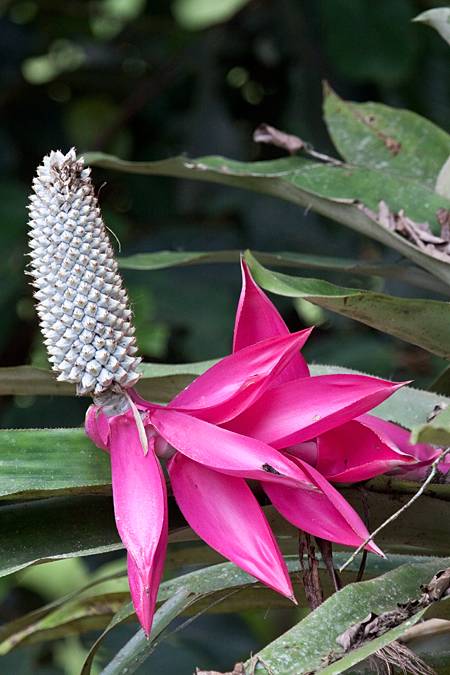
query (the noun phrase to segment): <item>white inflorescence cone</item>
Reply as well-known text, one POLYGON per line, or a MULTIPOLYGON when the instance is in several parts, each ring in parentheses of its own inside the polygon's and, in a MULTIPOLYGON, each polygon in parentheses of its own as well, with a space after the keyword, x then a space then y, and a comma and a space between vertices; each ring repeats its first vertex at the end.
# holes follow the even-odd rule
POLYGON ((134 356, 137 350, 126 291, 122 287, 122 282, 90 178, 90 168, 84 168, 84 158, 77 159, 73 148, 65 155, 60 152, 51 152, 37 169, 37 176, 33 182, 34 194, 30 198, 30 224, 31 270, 41 329, 53 369, 60 373, 57 379, 77 384, 77 394, 99 394, 110 388, 129 387, 135 384, 139 377, 135 370, 141 359, 134 356))

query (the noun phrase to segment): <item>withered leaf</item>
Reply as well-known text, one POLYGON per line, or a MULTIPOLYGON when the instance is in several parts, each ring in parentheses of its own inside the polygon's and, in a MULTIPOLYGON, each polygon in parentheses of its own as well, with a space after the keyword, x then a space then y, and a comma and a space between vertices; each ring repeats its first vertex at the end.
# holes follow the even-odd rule
POLYGON ((396 609, 382 613, 379 617, 372 612, 361 621, 356 623, 336 638, 336 642, 341 645, 346 652, 359 648, 363 644, 380 636, 399 625, 420 611, 433 603, 450 594, 450 568, 438 572, 427 585, 421 585, 422 594, 419 599, 411 599, 402 604, 398 603, 396 609))
POLYGON ((336 638, 336 642, 342 646, 345 651, 349 651, 349 650, 357 641, 359 636, 364 634, 364 630, 366 626, 372 622, 378 615, 371 613, 361 621, 348 628, 347 630, 336 638))
POLYGON ((450 242, 450 213, 447 209, 439 208, 436 212, 437 219, 441 229, 441 236, 446 242, 450 242))
POLYGON ((418 223, 406 216, 403 209, 396 213, 390 211, 386 203, 382 199, 378 204, 378 213, 376 213, 359 202, 355 202, 358 207, 362 211, 388 229, 404 237, 429 255, 449 263, 450 261, 450 213, 444 209, 438 209, 436 215, 441 228, 441 235, 440 237, 433 234, 428 222, 418 223))
POLYGON ((298 137, 279 130, 265 123, 261 123, 253 134, 253 141, 261 143, 270 144, 285 149, 293 156, 296 152, 306 147, 306 143, 298 137))
POLYGON ((450 568, 439 571, 427 585, 421 586, 421 590, 429 597, 431 603, 439 600, 443 597, 450 594, 450 568))

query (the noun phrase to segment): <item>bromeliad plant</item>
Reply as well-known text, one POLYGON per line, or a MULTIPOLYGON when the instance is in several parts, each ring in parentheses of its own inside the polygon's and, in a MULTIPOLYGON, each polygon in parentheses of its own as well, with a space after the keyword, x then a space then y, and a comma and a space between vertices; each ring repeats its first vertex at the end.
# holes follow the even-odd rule
MULTIPOLYGON (((356 273, 410 283, 448 298, 450 282, 450 192, 448 186, 450 136, 419 116, 375 104, 347 103, 325 88, 325 121, 342 160, 317 154, 296 138, 303 155, 249 164, 219 157, 183 158, 137 164, 97 153, 78 160, 74 151, 50 153, 38 171, 30 207, 31 269, 42 333, 58 382, 35 368, 1 373, 5 393, 69 393, 93 396, 86 418, 86 433, 98 447, 110 454, 115 521, 128 555, 128 580, 134 607, 128 607, 129 593, 100 593, 87 587, 80 596, 66 598, 0 628, 0 657, 19 645, 71 634, 110 623, 107 631, 136 612, 143 627, 106 669, 107 674, 133 671, 155 646, 155 639, 172 619, 212 594, 214 603, 228 593, 250 587, 259 596, 255 579, 293 600, 292 573, 299 570, 298 557, 283 557, 280 551, 295 528, 352 549, 365 543, 370 552, 365 572, 375 579, 342 589, 249 663, 276 675, 316 672, 338 675, 394 639, 425 614, 425 608, 363 646, 346 652, 335 642, 371 613, 384 614, 399 602, 411 609, 421 586, 449 565, 450 521, 447 456, 439 462, 442 447, 450 446, 450 429, 448 373, 444 372, 429 393, 333 367, 307 366, 300 352, 311 331, 290 334, 278 312, 261 289, 306 300, 389 333, 449 360, 450 305, 447 301, 406 299, 270 271, 261 264, 356 273), (173 386, 164 406, 143 399, 138 385, 154 381, 136 355, 132 314, 85 163, 117 170, 206 180, 269 193, 326 215, 396 250, 403 259, 392 265, 311 257, 296 253, 243 255, 243 287, 237 310, 232 354, 208 369, 196 365, 181 372, 200 376, 185 388, 173 386), (203 541, 231 561, 160 583, 168 536, 168 484, 186 521, 203 541), (404 480, 425 481, 437 469, 437 481, 378 542, 389 553, 385 561, 352 504, 359 502, 349 484, 365 485, 362 500, 368 507, 371 531, 424 487, 404 480), (292 525, 280 530, 274 508, 292 525), (263 506, 262 490, 272 504, 263 506), (425 562, 416 555, 435 555, 425 562)), ((99 553, 121 545, 104 501, 86 496, 109 487, 105 457, 80 430, 8 431, 1 436, 0 496, 29 501, 0 509, 2 576, 50 558, 99 553), (58 520, 56 540, 50 530, 58 520)), ((238 261, 239 252, 165 253, 120 260, 122 267, 147 269, 181 263, 238 261)), ((448 36, 449 9, 427 11, 422 18, 448 36)), ((289 139, 265 125, 256 138, 289 148, 289 139)), ((88 675, 98 641, 87 658, 81 675, 88 675)), ((444 601, 439 607, 439 616, 450 616, 444 601)), ((348 555, 337 552, 334 557, 343 563, 348 555)))
MULTIPOLYGON (((144 400, 132 389, 139 377, 131 314, 88 171, 73 149, 66 155, 53 151, 38 169, 30 210, 31 272, 43 335, 57 379, 77 384, 78 394, 92 393, 94 404, 87 413, 86 432, 99 447, 110 452, 116 525, 128 553, 128 575, 134 607, 147 636, 150 632, 166 551, 168 524, 165 478, 158 458, 165 458, 175 499, 191 528, 210 546, 281 594, 295 600, 287 568, 263 513, 245 480, 257 479, 274 505, 287 520, 306 532, 337 543, 358 547, 368 538, 368 531, 358 515, 327 479, 346 482, 366 480, 391 469, 431 464, 441 452, 423 444, 405 452, 394 442, 397 432, 365 415, 403 385, 356 374, 326 375, 311 378, 300 351, 311 330, 290 334, 277 310, 254 282, 245 261, 242 265, 243 287, 236 320, 233 353, 208 370, 164 407, 144 400)), ((367 550, 384 555, 373 542, 367 543, 367 550)))

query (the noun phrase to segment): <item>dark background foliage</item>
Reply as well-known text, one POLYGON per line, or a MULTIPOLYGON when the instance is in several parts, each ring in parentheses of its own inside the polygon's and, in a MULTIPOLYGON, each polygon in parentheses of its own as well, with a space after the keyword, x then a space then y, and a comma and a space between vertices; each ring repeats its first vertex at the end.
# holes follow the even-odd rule
MULTIPOLYGON (((239 160, 267 159, 282 155, 282 151, 252 142, 252 132, 262 121, 300 136, 321 152, 335 154, 321 118, 322 82, 325 78, 341 97, 359 101, 372 100, 417 111, 450 132, 450 50, 433 30, 409 21, 423 9, 448 4, 421 0, 252 0, 240 3, 242 8, 226 21, 191 31, 195 6, 214 6, 214 0, 19 0, 0 1, 0 366, 46 365, 28 280, 23 274, 27 244, 26 203, 36 166, 51 149, 103 150, 131 160, 163 159, 183 152, 192 157, 217 153, 239 160)), ((121 242, 121 255, 162 250, 254 249, 264 251, 292 251, 375 260, 394 260, 393 253, 337 224, 270 197, 206 183, 112 173, 95 169, 93 173, 107 226, 121 242)), ((237 265, 191 267, 145 273, 123 272, 134 308, 139 346, 147 361, 184 362, 223 356, 230 352, 234 313, 241 283, 237 265)), ((304 352, 309 360, 340 364, 394 379, 412 379, 426 387, 441 367, 441 361, 416 348, 341 318, 322 313, 312 318, 303 305, 277 300, 291 329, 299 329, 315 320, 319 325, 304 352)), ((1 427, 66 426, 82 424, 86 400, 19 397, 0 400, 1 427)), ((410 294, 408 289, 374 280, 354 279, 355 284, 398 294, 410 294)), ((227 648, 222 656, 206 659, 202 667, 231 668, 227 648)), ((58 672, 42 652, 39 673, 58 672)), ((256 646, 247 643, 232 652, 238 658, 256 646)), ((334 281, 348 286, 353 280, 333 276, 334 281)), ((246 617, 247 634, 252 636, 252 621, 246 617)))

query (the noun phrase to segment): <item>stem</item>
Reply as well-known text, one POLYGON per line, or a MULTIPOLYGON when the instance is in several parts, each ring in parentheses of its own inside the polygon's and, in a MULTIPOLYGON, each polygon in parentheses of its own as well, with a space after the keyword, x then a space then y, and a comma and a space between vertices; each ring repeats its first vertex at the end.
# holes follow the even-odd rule
POLYGON ((342 566, 339 570, 341 572, 350 564, 354 561, 359 552, 361 552, 368 543, 387 525, 392 522, 414 502, 424 491, 427 486, 432 480, 436 473, 437 467, 440 461, 450 452, 450 448, 447 448, 435 461, 431 466, 431 470, 429 475, 419 490, 403 507, 396 512, 376 529, 358 548, 342 566))

